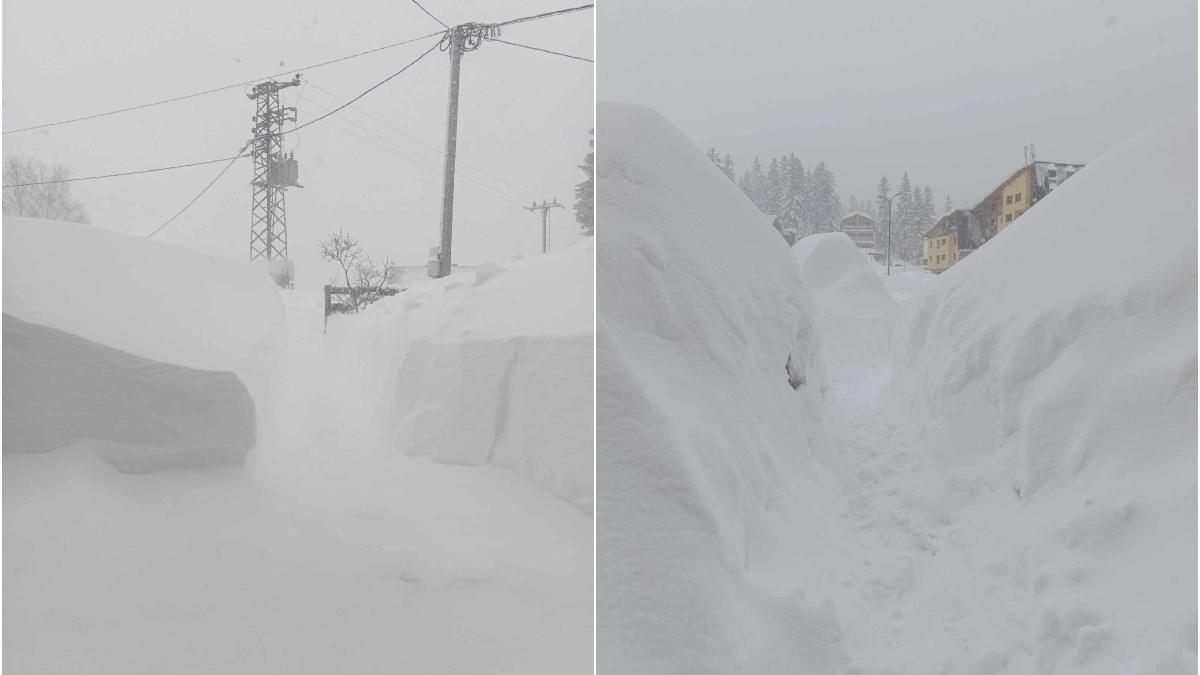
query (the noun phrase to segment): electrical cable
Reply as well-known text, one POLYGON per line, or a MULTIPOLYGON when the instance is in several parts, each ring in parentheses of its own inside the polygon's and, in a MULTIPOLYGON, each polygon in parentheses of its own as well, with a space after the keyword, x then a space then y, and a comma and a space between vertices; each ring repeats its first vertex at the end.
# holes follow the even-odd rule
POLYGON ((594 60, 582 57, 541 48, 519 43, 507 41, 499 38, 486 38, 492 42, 496 42, 509 45, 546 53, 561 56, 572 59, 583 61, 594 64, 594 60))
POLYGON ((237 159, 235 156, 190 163, 147 169, 101 175, 32 182, 16 184, 11 184, 0 186, 6 189, 58 183, 63 183, 102 179, 135 175, 199 166, 237 159))
POLYGON ((448 31, 452 28, 421 5, 421 3, 416 0, 411 1, 427 15, 441 25, 448 31))
POLYGON ((438 48, 438 44, 436 42, 434 45, 396 72, 362 92, 349 101, 326 114, 303 124, 296 126, 289 130, 279 133, 280 136, 296 132, 320 121, 338 112, 364 97, 384 84, 398 76, 420 61, 426 56, 438 48))
MULTIPOLYGON (((372 114, 359 105, 353 105, 352 108, 363 115, 396 132, 428 150, 437 154, 438 160, 443 160, 445 156, 444 150, 433 146, 410 134, 396 126, 372 114)), ((458 157, 455 162, 460 165, 508 187, 524 195, 522 199, 526 197, 533 198, 533 193, 529 190, 488 172, 458 157)), ((324 88, 313 80, 309 79, 305 81, 305 86, 309 85, 328 96, 337 103, 341 103, 342 99, 339 95, 324 88)), ((322 107, 310 98, 306 98, 305 100, 322 107)), ((388 141, 399 147, 403 147, 393 141, 388 141)), ((386 138, 379 134, 374 134, 382 138, 386 138)))
POLYGON ((529 16, 514 19, 491 25, 500 26, 504 26, 533 21, 551 17, 575 12, 594 7, 594 3, 571 8, 529 16))
POLYGON ((237 83, 184 95, 99 113, 49 123, 41 124, 0 132, 5 135, 64 125, 157 106, 224 91, 295 73, 314 69, 385 50, 405 45, 435 36, 442 36, 443 30, 349 55, 302 67, 256 78, 237 83))
MULTIPOLYGON (((232 84, 192 93, 112 110, 63 120, 2 131, 0 134, 6 135, 60 126, 158 106, 220 92, 303 71, 311 70, 385 50, 413 43, 431 37, 444 35, 444 30, 325 61, 232 84)), ((594 3, 515 19, 491 25, 496 26, 504 26, 533 21, 593 8, 594 3)), ((448 26, 430 14, 436 20, 449 30, 448 26)), ((415 3, 424 10, 421 4, 415 3)))
MULTIPOLYGON (((359 140, 380 150, 406 160, 414 165, 435 175, 440 174, 440 170, 435 167, 420 162, 407 155, 373 141, 369 138, 333 123, 331 121, 326 123, 327 127, 332 128, 359 140)), ((458 182, 481 193, 511 205, 521 206, 523 202, 515 199, 511 196, 496 192, 490 188, 463 176, 458 176, 458 182)), ((387 143, 395 145, 395 143, 380 135, 374 134, 387 143)), ((341 120, 354 124, 354 122, 343 117, 341 120)), ((368 133, 375 133, 369 131, 364 129, 368 133)))
POLYGON ((174 221, 194 204, 233 166, 237 159, 246 156, 245 151, 253 141, 251 138, 238 152, 220 172, 194 197, 181 209, 165 222, 153 231, 146 235, 145 238, 149 239, 164 229, 174 221))

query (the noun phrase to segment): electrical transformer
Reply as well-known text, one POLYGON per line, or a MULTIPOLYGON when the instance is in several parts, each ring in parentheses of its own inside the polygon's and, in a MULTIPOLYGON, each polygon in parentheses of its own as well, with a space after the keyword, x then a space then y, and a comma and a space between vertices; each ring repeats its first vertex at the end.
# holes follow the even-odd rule
POLYGON ((276 187, 302 187, 298 182, 299 173, 298 168, 298 161, 292 157, 278 160, 272 162, 270 168, 270 183, 276 187))

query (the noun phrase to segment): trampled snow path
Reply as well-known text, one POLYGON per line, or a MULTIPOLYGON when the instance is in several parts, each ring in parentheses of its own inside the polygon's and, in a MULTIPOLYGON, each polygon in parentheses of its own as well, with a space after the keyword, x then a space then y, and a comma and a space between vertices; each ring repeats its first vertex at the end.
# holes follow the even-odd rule
MULTIPOLYGON (((1026 641, 1029 610, 1027 588, 1004 570, 986 562, 978 549, 980 538, 958 519, 956 506, 970 499, 971 486, 956 485, 946 466, 927 466, 921 458, 919 433, 886 418, 883 403, 890 368, 886 365, 843 365, 830 372, 832 390, 844 415, 847 443, 858 469, 844 516, 854 539, 847 548, 856 552, 839 584, 846 594, 839 609, 845 650, 860 673, 998 672, 1030 665, 1029 654, 1012 654, 1012 645, 1026 641)), ((926 280, 905 281, 901 292, 888 288, 902 302, 926 280)))

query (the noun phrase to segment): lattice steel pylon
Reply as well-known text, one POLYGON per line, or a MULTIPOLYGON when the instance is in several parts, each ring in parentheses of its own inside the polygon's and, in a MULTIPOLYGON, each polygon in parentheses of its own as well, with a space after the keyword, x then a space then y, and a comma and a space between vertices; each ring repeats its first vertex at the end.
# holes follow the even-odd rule
POLYGON ((282 141, 282 126, 285 121, 296 121, 295 107, 282 107, 279 93, 282 89, 300 85, 300 76, 296 75, 292 81, 281 82, 269 81, 257 84, 246 97, 256 101, 256 113, 253 119, 254 127, 251 230, 250 235, 250 259, 287 260, 288 256, 285 200, 286 188, 296 185, 297 173, 294 160, 285 160, 282 141))

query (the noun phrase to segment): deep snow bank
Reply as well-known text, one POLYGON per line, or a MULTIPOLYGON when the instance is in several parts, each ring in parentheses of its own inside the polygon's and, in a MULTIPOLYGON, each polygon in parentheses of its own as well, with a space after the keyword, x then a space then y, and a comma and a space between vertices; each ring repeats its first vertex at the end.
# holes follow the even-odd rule
POLYGON ((105 456, 134 471, 164 466, 208 465, 239 459, 266 430, 271 414, 271 391, 286 330, 281 302, 270 279, 257 267, 220 260, 191 250, 84 225, 20 218, 3 219, 5 345, 5 452, 43 451, 79 438, 97 441, 105 456))
MULTIPOLYGON (((929 447, 924 462, 943 468, 943 484, 953 487, 952 508, 979 527, 971 536, 987 553, 979 563, 982 577, 936 581, 969 599, 982 588, 1020 588, 1027 592, 1026 620, 977 635, 974 647, 1011 672, 1195 672, 1196 662, 1196 191, 1196 125, 1190 117, 1147 131, 1105 154, 978 251, 949 270, 906 307, 896 329, 892 409, 901 423, 919 422, 929 447)), ((997 607, 993 594, 981 606, 997 607)))
POLYGON ((676 128, 653 111, 637 106, 601 103, 598 107, 599 212, 602 216, 597 338, 598 483, 598 659, 601 672, 769 672, 785 666, 817 673, 834 671, 842 659, 833 611, 823 600, 824 578, 840 554, 831 532, 840 497, 830 477, 838 463, 824 454, 825 377, 815 347, 812 303, 785 243, 741 192, 676 128))
POLYGON ((418 284, 399 294, 375 304, 360 316, 330 318, 328 338, 344 367, 365 384, 366 405, 374 411, 374 425, 390 446, 404 453, 450 463, 491 464, 513 470, 578 507, 591 511, 593 472, 593 312, 592 308, 593 248, 590 239, 560 252, 418 284))
POLYGON ((817 308, 818 330, 825 353, 838 363, 884 362, 888 354, 892 328, 899 311, 899 305, 888 293, 882 281, 869 260, 845 233, 835 232, 804 237, 793 245, 792 253, 799 266, 802 280, 812 294, 817 308))

